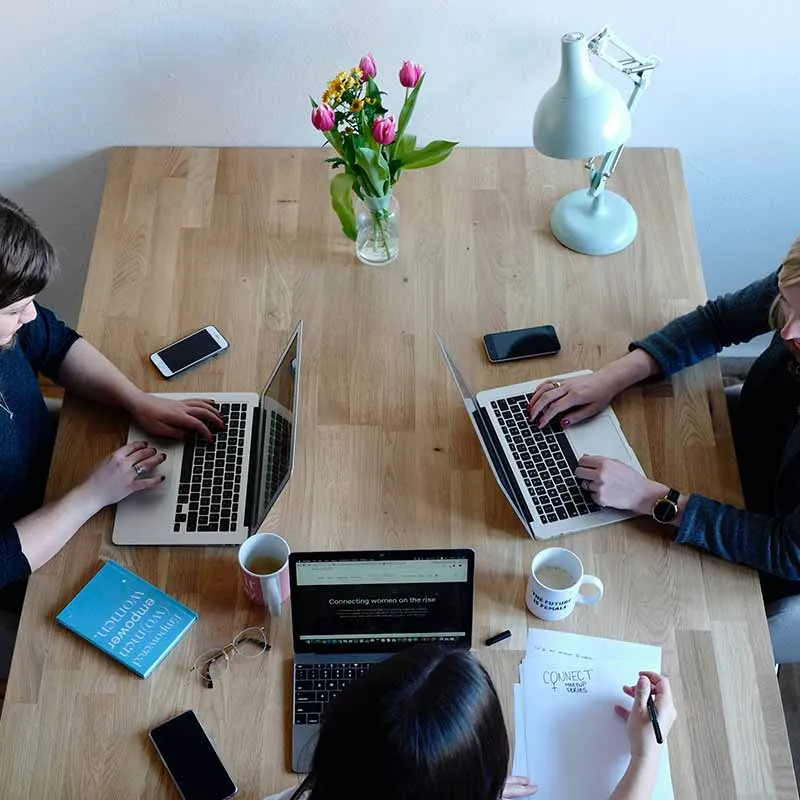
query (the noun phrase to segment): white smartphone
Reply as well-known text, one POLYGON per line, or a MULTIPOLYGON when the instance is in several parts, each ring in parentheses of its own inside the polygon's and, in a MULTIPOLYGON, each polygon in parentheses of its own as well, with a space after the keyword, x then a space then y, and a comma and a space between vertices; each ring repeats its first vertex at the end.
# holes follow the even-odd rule
POLYGON ((170 378, 203 362, 225 351, 229 346, 228 342, 215 326, 209 325, 151 354, 150 359, 154 365, 165 378, 170 378))
POLYGON ((193 711, 189 710, 153 728, 148 735, 176 785, 183 800, 227 800, 237 794, 238 788, 224 766, 214 746, 193 711))

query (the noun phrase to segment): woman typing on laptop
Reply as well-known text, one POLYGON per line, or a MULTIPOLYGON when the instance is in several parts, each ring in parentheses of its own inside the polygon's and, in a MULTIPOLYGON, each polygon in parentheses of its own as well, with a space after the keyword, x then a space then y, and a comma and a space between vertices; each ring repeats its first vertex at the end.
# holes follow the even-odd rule
MULTIPOLYGON (((0 195, 0 588, 19 581, 49 560, 94 513, 134 492, 149 489, 162 480, 155 470, 165 458, 146 442, 131 443, 113 452, 97 466, 90 476, 61 498, 42 506, 55 429, 38 385, 39 371, 84 398, 126 409, 140 428, 157 437, 180 437, 191 431, 211 438, 210 428, 223 423, 211 404, 201 400, 179 402, 151 397, 137 388, 97 350, 48 310, 35 303, 35 296, 46 287, 58 264, 52 247, 35 224, 17 205, 0 195)), ((21 599, 22 582, 19 589, 9 587, 5 597, 0 594, 0 610, 21 599)))
MULTIPOLYGON (((430 800, 496 800, 532 796, 538 788, 523 776, 507 777, 509 744, 500 704, 491 679, 475 657, 466 651, 416 647, 402 651, 379 664, 348 688, 331 706, 321 728, 309 776, 298 786, 267 800, 430 800)), ((623 689, 635 701, 630 711, 619 706, 616 712, 627 721, 631 754, 629 766, 609 800, 650 800, 664 749, 656 741, 647 705, 652 693, 663 736, 667 735, 676 717, 668 680, 652 672, 641 675, 637 684, 623 689)), ((609 725, 622 724, 610 714, 609 725)), ((552 787, 544 787, 546 795, 552 796, 552 787)))
POLYGON ((559 413, 563 425, 572 425, 597 413, 624 389, 650 377, 670 375, 715 354, 728 345, 744 342, 774 329, 773 341, 752 366, 731 417, 746 509, 739 509, 696 494, 689 495, 638 474, 614 459, 585 455, 575 473, 598 504, 650 514, 661 522, 677 527, 676 541, 702 548, 730 561, 747 565, 760 570, 776 663, 800 662, 800 636, 796 633, 800 610, 800 410, 800 237, 793 244, 778 271, 736 292, 719 298, 679 318, 630 347, 629 353, 593 374, 540 386, 531 399, 530 416, 542 426, 559 413))

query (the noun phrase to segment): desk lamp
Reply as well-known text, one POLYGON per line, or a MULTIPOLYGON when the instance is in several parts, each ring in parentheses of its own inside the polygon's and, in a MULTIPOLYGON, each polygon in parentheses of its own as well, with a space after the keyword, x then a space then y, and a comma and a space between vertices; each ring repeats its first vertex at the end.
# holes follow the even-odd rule
POLYGON ((615 169, 631 129, 631 114, 638 103, 642 91, 649 85, 651 72, 660 62, 656 56, 641 58, 606 27, 587 41, 582 33, 568 33, 562 37, 562 62, 558 81, 545 93, 536 110, 533 125, 534 146, 544 155, 560 159, 587 158, 585 166, 590 172, 589 189, 569 193, 556 204, 551 217, 551 226, 554 236, 569 249, 589 255, 605 255, 621 251, 635 239, 638 223, 634 209, 623 197, 605 189, 606 182, 615 169), (634 88, 627 104, 615 88, 601 80, 592 67, 589 57, 589 51, 633 80, 634 88), (606 52, 611 44, 623 54, 619 59, 606 52), (595 166, 596 155, 605 153, 599 167, 595 166))

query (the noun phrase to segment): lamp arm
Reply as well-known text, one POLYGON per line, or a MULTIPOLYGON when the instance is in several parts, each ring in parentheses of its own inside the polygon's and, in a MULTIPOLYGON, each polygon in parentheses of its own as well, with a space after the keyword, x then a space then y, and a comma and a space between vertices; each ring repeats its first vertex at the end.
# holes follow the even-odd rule
MULTIPOLYGON (((588 45, 589 50, 614 68, 631 78, 635 85, 627 103, 628 110, 632 114, 640 101, 642 92, 649 86, 652 71, 661 62, 657 56, 641 57, 620 39, 606 26, 589 40, 588 45), (620 60, 608 53, 609 44, 622 52, 624 58, 620 60)), ((614 171, 624 148, 624 142, 616 149, 606 153, 599 168, 594 165, 595 157, 586 162, 586 166, 590 171, 590 180, 589 195, 596 197, 603 191, 605 183, 614 171)))

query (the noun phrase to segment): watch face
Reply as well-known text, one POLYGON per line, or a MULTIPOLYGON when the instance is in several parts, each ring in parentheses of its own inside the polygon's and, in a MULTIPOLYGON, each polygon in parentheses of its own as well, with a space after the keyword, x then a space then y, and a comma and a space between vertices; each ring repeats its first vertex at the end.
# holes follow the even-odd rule
POLYGON ((654 518, 661 523, 668 523, 673 521, 677 517, 678 511, 677 504, 666 498, 659 498, 654 505, 652 513, 654 518))

